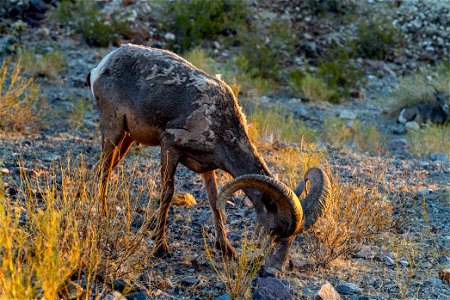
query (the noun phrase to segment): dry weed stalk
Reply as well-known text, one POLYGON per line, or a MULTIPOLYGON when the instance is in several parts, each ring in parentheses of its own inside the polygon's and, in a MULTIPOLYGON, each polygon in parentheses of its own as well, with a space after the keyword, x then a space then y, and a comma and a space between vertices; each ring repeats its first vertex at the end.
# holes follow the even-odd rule
POLYGON ((82 161, 75 164, 69 160, 59 171, 53 170, 46 175, 38 178, 29 178, 23 173, 20 193, 22 201, 2 198, 0 204, 0 241, 2 245, 9 245, 0 250, 1 265, 0 263, 0 299, 33 299, 37 298, 56 299, 71 279, 83 284, 84 294, 78 297, 88 299, 107 286, 103 283, 108 283, 117 278, 132 281, 146 265, 151 254, 144 239, 153 216, 152 201, 142 205, 138 200, 147 199, 154 187, 154 177, 150 176, 138 183, 136 178, 142 178, 141 174, 136 175, 137 167, 128 173, 122 170, 110 181, 108 203, 108 218, 101 212, 97 189, 98 185, 96 174, 82 161), (145 223, 139 228, 133 228, 133 221, 142 211, 145 215, 145 223), (104 278, 99 286, 97 278, 104 278))

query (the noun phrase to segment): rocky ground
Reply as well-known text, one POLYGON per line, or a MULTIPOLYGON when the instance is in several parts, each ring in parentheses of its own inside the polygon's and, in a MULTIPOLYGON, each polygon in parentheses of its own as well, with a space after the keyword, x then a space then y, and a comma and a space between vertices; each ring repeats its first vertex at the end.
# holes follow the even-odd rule
MULTIPOLYGON (((450 292, 449 282, 439 275, 440 271, 450 268, 450 210, 450 165, 448 154, 437 153, 429 158, 416 158, 408 151, 405 136, 392 134, 397 125, 394 118, 386 114, 381 100, 398 87, 400 76, 412 72, 418 66, 439 64, 442 58, 449 55, 450 5, 445 1, 399 1, 399 8, 385 11, 398 22, 408 38, 408 43, 391 62, 365 62, 367 69, 374 65, 383 71, 367 75, 367 82, 361 91, 365 99, 353 99, 341 104, 320 104, 306 103, 288 96, 262 96, 261 103, 278 103, 284 105, 309 127, 319 130, 325 118, 332 116, 348 120, 374 123, 386 135, 385 146, 387 151, 377 156, 350 150, 341 151, 327 146, 332 169, 338 173, 342 181, 349 182, 360 177, 369 187, 373 182, 374 169, 387 162, 387 179, 397 190, 409 190, 405 215, 408 222, 394 234, 380 235, 373 243, 364 245, 359 252, 349 257, 339 259, 326 268, 317 268, 305 259, 298 245, 303 239, 298 237, 291 250, 289 266, 282 276, 283 289, 288 290, 295 299, 310 299, 328 281, 344 299, 398 299, 404 289, 408 299, 448 299, 450 292), (397 259, 392 252, 398 252, 393 241, 412 240, 420 254, 412 267, 407 253, 397 259), (426 218, 424 218, 422 202, 426 204, 426 218), (415 273, 410 276, 406 273, 413 268, 415 273)), ((89 91, 85 85, 85 76, 111 48, 90 48, 78 35, 68 36, 66 27, 58 27, 46 20, 46 11, 52 9, 46 2, 30 1, 35 5, 24 8, 18 1, 16 15, 1 22, 5 26, 10 26, 10 20, 19 16, 32 25, 20 34, 20 45, 25 48, 42 48, 58 46, 68 65, 58 79, 38 78, 43 94, 47 97, 51 108, 41 130, 36 133, 19 135, 4 133, 0 136, 0 165, 7 194, 13 197, 14 183, 18 180, 21 170, 35 176, 47 172, 52 163, 65 162, 69 154, 75 158, 82 154, 92 166, 100 156, 100 142, 96 111, 89 112, 80 124, 74 125, 71 118, 76 112, 72 99, 84 99, 86 105, 91 102, 89 91)), ((174 207, 170 212, 169 237, 173 257, 158 261, 141 277, 143 284, 149 286, 147 297, 161 299, 227 299, 224 286, 217 278, 206 257, 203 243, 202 228, 213 230, 209 209, 200 177, 182 166, 177 172, 177 192, 190 192, 198 201, 195 207, 174 207)), ((267 18, 285 17, 301 19, 297 27, 306 29, 298 36, 306 48, 320 52, 328 42, 339 38, 338 31, 352 32, 351 23, 337 25, 328 19, 322 22, 309 18, 295 1, 251 1, 255 11, 267 18)), ((229 235, 231 242, 239 246, 241 225, 233 224, 233 218, 243 218, 250 225, 254 212, 244 202, 233 208, 231 222, 234 226, 229 235)), ((128 166, 134 163, 145 165, 148 160, 158 161, 158 149, 141 149, 131 151, 123 166, 128 166)), ((154 28, 153 19, 141 21, 143 12, 151 13, 151 9, 142 1, 132 1, 128 9, 135 11, 137 27, 154 28)), ((146 44, 164 46, 171 35, 151 29, 146 44)), ((4 33, 0 41, 0 58, 5 57, 8 47, 14 47, 13 38, 4 33)), ((361 13, 369 13, 374 9, 383 9, 384 2, 368 0, 361 13)), ((121 8, 122 1, 111 1, 105 5, 105 10, 121 8)), ((138 292, 134 297, 127 295, 127 299, 144 299, 145 295, 138 292)), ((109 294, 106 299, 119 299, 109 294)), ((2 11, 4 15, 12 11, 2 11)), ((280 282, 268 282, 275 285, 280 282)))

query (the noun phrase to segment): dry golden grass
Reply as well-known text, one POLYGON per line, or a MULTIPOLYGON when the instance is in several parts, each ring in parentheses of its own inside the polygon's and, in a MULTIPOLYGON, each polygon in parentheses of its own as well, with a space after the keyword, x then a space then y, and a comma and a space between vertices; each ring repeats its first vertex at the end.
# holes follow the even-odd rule
POLYGON ((1 67, 2 71, 0 75, 0 132, 13 131, 11 132, 25 131, 30 130, 32 125, 36 125, 37 121, 36 115, 38 111, 44 104, 44 99, 39 96, 39 86, 32 81, 34 80, 23 77, 21 63, 12 64, 8 59, 2 63, 1 67))
POLYGON ((249 135, 253 143, 257 145, 270 144, 276 141, 291 142, 299 142, 303 140, 310 142, 315 142, 315 132, 301 123, 295 120, 293 115, 287 110, 279 106, 273 106, 267 109, 262 109, 257 107, 252 111, 248 117, 249 123, 249 135))
POLYGON ((408 132, 407 139, 410 151, 415 155, 423 157, 435 152, 438 153, 444 153, 450 156, 450 131, 447 126, 435 125, 431 124, 427 124, 424 127, 417 130, 413 130, 408 132))
POLYGON ((344 183, 339 181, 338 176, 329 173, 332 185, 330 204, 324 214, 312 228, 305 233, 303 242, 299 247, 312 258, 317 265, 326 265, 336 258, 358 251, 362 245, 366 244, 378 234, 398 227, 401 221, 393 215, 395 206, 399 204, 392 185, 386 180, 387 164, 380 160, 379 165, 370 175, 373 184, 368 186, 360 182, 352 183, 344 183))
POLYGON ((251 299, 250 289, 253 281, 256 277, 258 273, 264 265, 265 259, 273 247, 269 237, 262 238, 256 233, 250 234, 248 230, 244 229, 242 234, 239 254, 237 258, 230 258, 222 254, 220 254, 209 246, 210 242, 213 241, 212 237, 208 237, 204 230, 203 236, 206 254, 209 261, 218 278, 225 286, 230 299, 251 299))
POLYGON ((377 154, 384 151, 383 142, 382 144, 383 136, 374 124, 361 124, 361 121, 357 120, 350 121, 333 117, 332 117, 325 120, 324 127, 321 137, 326 141, 330 143, 335 147, 339 149, 343 149, 354 148, 362 152, 367 152, 371 154, 377 154))
POLYGON ((317 167, 323 168, 329 170, 329 165, 326 159, 326 153, 321 149, 316 148, 315 144, 311 143, 302 142, 299 147, 291 147, 281 148, 277 151, 273 151, 271 156, 267 158, 269 163, 273 164, 275 172, 281 177, 280 179, 288 185, 291 189, 295 189, 299 183, 302 181, 305 174, 310 168, 317 167))
POLYGON ((102 213, 98 196, 98 186, 95 172, 91 171, 83 161, 74 163, 69 160, 66 165, 37 178, 31 178, 23 174, 19 195, 14 201, 3 195, 0 199, 0 244, 5 245, 0 251, 0 299, 59 299, 66 288, 75 281, 81 286, 80 298, 88 299, 100 291, 106 289, 108 284, 118 277, 132 282, 147 265, 152 253, 144 239, 153 216, 154 206, 152 199, 146 204, 141 204, 139 200, 148 199, 154 187, 154 177, 149 176, 142 178, 142 174, 137 175, 137 168, 127 172, 119 168, 116 174, 110 181, 107 214, 102 213), (138 228, 133 227, 133 221, 143 213, 145 218, 144 224, 138 228), (99 275, 105 282, 97 282, 99 275))
POLYGON ((66 64, 64 56, 60 53, 56 51, 48 52, 44 54, 37 54, 30 50, 23 50, 20 55, 20 59, 23 65, 24 70, 32 76, 35 77, 43 76, 53 80, 57 80, 59 76, 66 64))

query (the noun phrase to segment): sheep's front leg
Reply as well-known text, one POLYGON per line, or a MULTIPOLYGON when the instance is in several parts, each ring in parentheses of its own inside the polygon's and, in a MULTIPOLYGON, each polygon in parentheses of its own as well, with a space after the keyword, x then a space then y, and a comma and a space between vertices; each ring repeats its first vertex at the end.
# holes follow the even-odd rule
POLYGON ((213 216, 213 220, 215 228, 216 238, 216 247, 220 249, 222 253, 228 256, 237 256, 236 251, 227 238, 226 234, 224 221, 219 211, 216 206, 216 203, 218 195, 218 191, 215 174, 215 171, 211 171, 202 174, 203 181, 206 189, 208 199, 211 209, 213 216))
POLYGON ((161 146, 161 193, 159 213, 158 215, 156 231, 154 237, 156 246, 155 251, 155 256, 159 257, 168 256, 169 252, 166 236, 166 224, 170 207, 174 193, 174 178, 179 158, 178 152, 174 149, 163 144, 161 146))

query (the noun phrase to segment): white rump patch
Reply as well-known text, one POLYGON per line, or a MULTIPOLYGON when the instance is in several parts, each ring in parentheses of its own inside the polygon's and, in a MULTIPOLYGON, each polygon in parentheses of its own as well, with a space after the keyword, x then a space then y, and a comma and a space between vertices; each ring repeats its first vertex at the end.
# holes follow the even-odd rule
POLYGON ((398 119, 399 122, 403 124, 404 124, 409 121, 404 117, 404 112, 405 114, 406 109, 403 109, 400 113, 398 119))
POLYGON ((95 68, 91 70, 90 75, 90 85, 92 94, 95 101, 95 97, 93 87, 95 82, 102 73, 103 70, 111 55, 119 49, 121 48, 119 48, 112 51, 105 56, 95 68))

